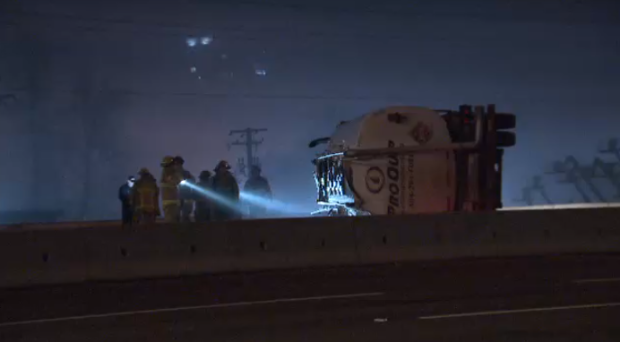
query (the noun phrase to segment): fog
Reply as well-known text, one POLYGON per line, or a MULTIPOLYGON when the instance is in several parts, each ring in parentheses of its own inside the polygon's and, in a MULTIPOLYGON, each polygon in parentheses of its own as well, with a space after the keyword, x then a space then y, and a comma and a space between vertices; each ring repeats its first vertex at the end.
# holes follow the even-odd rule
MULTIPOLYGON (((195 175, 226 158, 234 166, 245 150, 228 147, 230 129, 269 128, 257 152, 277 200, 314 211, 315 191, 311 160, 316 152, 307 148, 309 140, 331 134, 337 123, 390 105, 414 105, 435 108, 456 108, 461 104, 496 104, 499 111, 518 114, 517 145, 507 150, 504 177, 504 205, 521 205, 522 188, 538 174, 554 203, 585 201, 572 184, 559 184, 560 176, 544 175, 553 162, 572 155, 587 167, 596 156, 618 162, 612 154, 597 154, 597 150, 607 139, 619 136, 620 116, 616 112, 620 104, 620 5, 613 1, 490 1, 284 1, 65 1, 24 0, 2 2, 0 9, 0 125, 0 156, 3 161, 0 180, 0 213, 28 212, 27 219, 64 221, 116 219, 120 214, 117 190, 128 176, 147 166, 158 178, 160 159, 166 155, 183 155, 188 169, 195 175), (197 45, 188 44, 188 38, 197 38, 197 45), (203 45, 202 36, 212 39, 203 45)), ((593 180, 606 200, 617 200, 615 188, 604 178, 593 180)), ((545 202, 539 195, 534 202, 545 202)))

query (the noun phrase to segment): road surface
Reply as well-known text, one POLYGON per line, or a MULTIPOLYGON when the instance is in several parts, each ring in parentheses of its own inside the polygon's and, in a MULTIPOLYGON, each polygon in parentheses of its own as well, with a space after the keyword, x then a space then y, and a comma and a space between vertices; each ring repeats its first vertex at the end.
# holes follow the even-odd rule
POLYGON ((454 341, 620 341, 620 255, 490 259, 423 262, 395 265, 266 272, 105 283, 93 283, 0 291, 0 341, 77 341, 81 342, 158 341, 454 341))

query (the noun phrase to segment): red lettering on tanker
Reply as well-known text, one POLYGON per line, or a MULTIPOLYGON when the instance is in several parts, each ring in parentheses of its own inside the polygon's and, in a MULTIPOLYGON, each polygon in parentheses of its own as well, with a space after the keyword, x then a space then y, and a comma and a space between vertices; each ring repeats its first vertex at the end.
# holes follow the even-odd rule
MULTIPOLYGON (((398 155, 394 154, 390 154, 388 157, 387 173, 388 187, 389 192, 387 212, 388 215, 400 213, 401 202, 400 197, 401 197, 400 182, 401 177, 400 166, 400 159, 398 155)), ((388 147, 392 148, 396 146, 393 141, 389 140, 388 143, 388 147)))
POLYGON ((432 139, 433 135, 433 131, 431 127, 428 125, 422 122, 418 122, 412 130, 410 134, 412 137, 418 144, 423 145, 425 144, 432 139))

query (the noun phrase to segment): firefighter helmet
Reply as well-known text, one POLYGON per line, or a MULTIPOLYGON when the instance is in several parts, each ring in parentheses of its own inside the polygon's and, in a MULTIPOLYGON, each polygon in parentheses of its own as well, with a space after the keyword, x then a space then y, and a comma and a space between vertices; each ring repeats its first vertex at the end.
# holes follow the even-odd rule
POLYGON ((178 156, 174 157, 174 163, 177 163, 179 165, 184 165, 184 160, 181 156, 178 156))
POLYGON ((161 166, 164 167, 169 166, 173 164, 175 160, 174 157, 170 156, 166 156, 162 159, 161 166))
POLYGON ((219 162, 215 168, 215 171, 217 171, 221 169, 230 170, 231 168, 230 164, 227 161, 223 160, 219 162))
POLYGON ((211 176, 212 175, 210 171, 205 170, 200 173, 199 178, 201 180, 208 180, 211 176))
POLYGON ((262 171, 260 166, 256 165, 253 165, 251 168, 251 175, 256 176, 260 176, 262 171))
POLYGON ((149 170, 147 169, 149 168, 144 167, 140 169, 138 173, 141 176, 148 175, 146 174, 151 174, 149 170))

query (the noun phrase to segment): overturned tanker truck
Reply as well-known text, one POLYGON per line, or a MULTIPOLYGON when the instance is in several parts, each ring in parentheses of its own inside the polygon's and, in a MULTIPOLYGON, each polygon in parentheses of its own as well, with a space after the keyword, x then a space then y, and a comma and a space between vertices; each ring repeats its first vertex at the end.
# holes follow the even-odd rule
POLYGON ((331 136, 312 140, 310 148, 325 144, 325 150, 312 161, 315 166, 314 176, 317 187, 317 202, 321 208, 312 214, 326 216, 394 215, 462 211, 489 211, 501 208, 502 161, 505 147, 512 147, 516 141, 515 133, 508 131, 516 127, 515 115, 506 113, 496 113, 494 105, 472 107, 468 105, 461 105, 458 110, 437 110, 420 107, 391 107, 376 111, 353 120, 341 122, 331 136))

